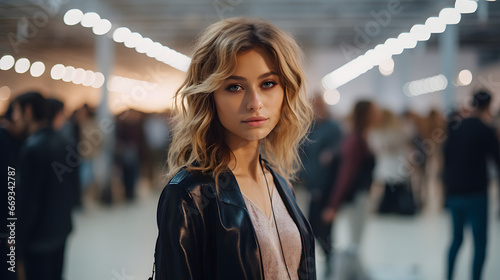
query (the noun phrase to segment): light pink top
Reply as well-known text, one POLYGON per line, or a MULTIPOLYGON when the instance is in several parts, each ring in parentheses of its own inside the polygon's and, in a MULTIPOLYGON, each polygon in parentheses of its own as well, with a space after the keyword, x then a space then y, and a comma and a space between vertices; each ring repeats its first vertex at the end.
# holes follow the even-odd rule
MULTIPOLYGON (((269 219, 266 216, 245 194, 243 196, 248 210, 256 233, 262 256, 262 261, 264 268, 265 280, 278 280, 289 279, 286 267, 283 258, 272 212, 269 219)), ((276 188, 273 183, 272 200, 276 221, 278 227, 283 249, 291 279, 298 279, 298 271, 302 250, 300 234, 297 227, 288 212, 276 188)))

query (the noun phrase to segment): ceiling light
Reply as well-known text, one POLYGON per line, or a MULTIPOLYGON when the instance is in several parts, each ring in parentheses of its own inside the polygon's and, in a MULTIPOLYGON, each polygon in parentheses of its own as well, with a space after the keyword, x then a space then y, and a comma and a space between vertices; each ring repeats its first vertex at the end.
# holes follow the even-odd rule
POLYGON ((30 74, 34 77, 38 77, 42 75, 45 71, 45 65, 40 61, 35 61, 31 66, 30 70, 30 74))
POLYGON ((99 35, 103 35, 110 31, 112 25, 110 21, 106 19, 101 19, 97 24, 93 26, 92 30, 94 34, 99 35))
POLYGON ((75 25, 79 23, 82 19, 83 17, 83 13, 81 10, 77 9, 71 9, 66 12, 63 19, 65 24, 68 25, 75 25))
POLYGON ((25 73, 30 67, 30 61, 26 58, 22 58, 18 60, 17 60, 14 67, 16 72, 20 74, 25 73))
POLYGON ((459 23, 461 19, 461 15, 459 11, 457 9, 453 8, 445 8, 440 11, 439 16, 440 20, 441 20, 446 24, 457 24, 459 23))
POLYGON ((8 70, 14 66, 15 60, 11 55, 4 55, 0 60, 0 69, 3 70, 8 70))
POLYGON ((472 82, 473 76, 470 70, 466 69, 464 69, 459 72, 457 81, 459 86, 466 86, 470 84, 472 82))
POLYGON ((84 14, 82 20, 81 19, 81 24, 82 26, 90 28, 98 24, 101 18, 100 17, 97 13, 93 12, 89 12, 84 14))

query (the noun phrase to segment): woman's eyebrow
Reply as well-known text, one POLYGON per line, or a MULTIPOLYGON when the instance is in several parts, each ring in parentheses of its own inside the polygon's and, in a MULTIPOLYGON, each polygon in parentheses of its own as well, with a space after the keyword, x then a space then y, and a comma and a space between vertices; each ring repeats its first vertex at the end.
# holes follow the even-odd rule
MULTIPOLYGON (((247 81, 247 79, 245 77, 232 75, 225 80, 231 80, 247 81)), ((271 71, 266 73, 265 73, 259 76, 258 79, 262 79, 267 77, 270 76, 274 75, 278 75, 279 74, 273 71, 271 71)))

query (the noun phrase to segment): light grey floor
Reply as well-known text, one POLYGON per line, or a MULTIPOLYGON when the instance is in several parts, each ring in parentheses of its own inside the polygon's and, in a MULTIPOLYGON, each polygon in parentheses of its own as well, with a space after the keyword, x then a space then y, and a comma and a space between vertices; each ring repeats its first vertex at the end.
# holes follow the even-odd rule
MULTIPOLYGON (((74 213, 74 230, 69 239, 66 255, 65 274, 67 280, 145 280, 150 276, 155 242, 157 233, 155 215, 159 191, 146 191, 143 187, 138 201, 132 204, 119 204, 110 208, 88 203, 85 211, 74 213)), ((361 248, 362 261, 373 280, 444 280, 445 257, 450 237, 450 223, 448 215, 436 206, 428 209, 415 218, 369 216, 361 248)), ((485 266, 484 280, 500 280, 500 219, 492 212, 498 210, 496 189, 494 190, 491 208, 487 262, 485 266)), ((472 252, 471 235, 468 231, 457 261, 457 280, 469 280, 472 252)), ((336 238, 336 246, 340 252, 347 243, 348 233, 345 216, 340 212, 335 226, 336 238)), ((324 279, 321 275, 325 265, 323 256, 317 247, 317 258, 318 280, 324 279)), ((297 197, 301 205, 305 205, 308 198, 305 192, 298 190, 297 197)))

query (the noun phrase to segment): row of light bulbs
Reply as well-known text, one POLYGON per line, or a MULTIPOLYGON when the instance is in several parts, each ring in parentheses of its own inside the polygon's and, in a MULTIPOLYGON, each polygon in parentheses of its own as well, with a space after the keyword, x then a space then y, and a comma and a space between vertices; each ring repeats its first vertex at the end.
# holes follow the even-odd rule
MULTIPOLYGON (((66 82, 71 82, 77 85, 81 85, 96 88, 101 88, 104 84, 106 79, 102 73, 71 66, 66 66, 62 64, 55 64, 50 71, 50 77, 54 80, 60 80, 66 82)), ((10 55, 4 55, 0 60, 0 70, 9 70, 14 67, 15 71, 20 74, 25 73, 30 69, 30 74, 34 77, 39 77, 44 74, 46 68, 44 63, 40 61, 37 61, 31 64, 27 58, 20 58, 16 61, 14 57, 10 55)), ((158 84, 148 82, 119 76, 111 75, 109 78, 107 85, 108 90, 115 92, 126 93, 130 93, 137 87, 148 89, 152 89, 158 87, 158 84)))
MULTIPOLYGON (((133 32, 126 27, 118 27, 113 32, 112 38, 115 42, 124 44, 128 48, 133 48, 139 53, 145 54, 148 56, 182 71, 186 72, 192 60, 187 56, 165 46, 158 42, 154 42, 152 39, 143 36, 137 32, 133 32)), ((106 19, 102 19, 96 12, 88 12, 84 14, 80 9, 70 9, 65 14, 63 19, 65 24, 70 25, 75 25, 79 23, 83 26, 88 28, 92 28, 93 33, 97 35, 103 35, 107 33, 112 29, 112 25, 110 21, 106 19)))
POLYGON ((458 24, 461 19, 461 14, 474 13, 477 9, 477 2, 472 0, 456 0, 454 8, 445 8, 441 10, 438 17, 429 17, 424 24, 416 24, 411 28, 409 32, 403 32, 396 38, 389 38, 383 43, 369 50, 364 54, 347 63, 334 71, 324 76, 322 80, 323 87, 326 89, 335 89, 356 78, 374 67, 391 58, 392 56, 401 54, 406 49, 414 49, 419 41, 425 41, 429 40, 432 33, 441 33, 445 31, 447 25, 458 24))

